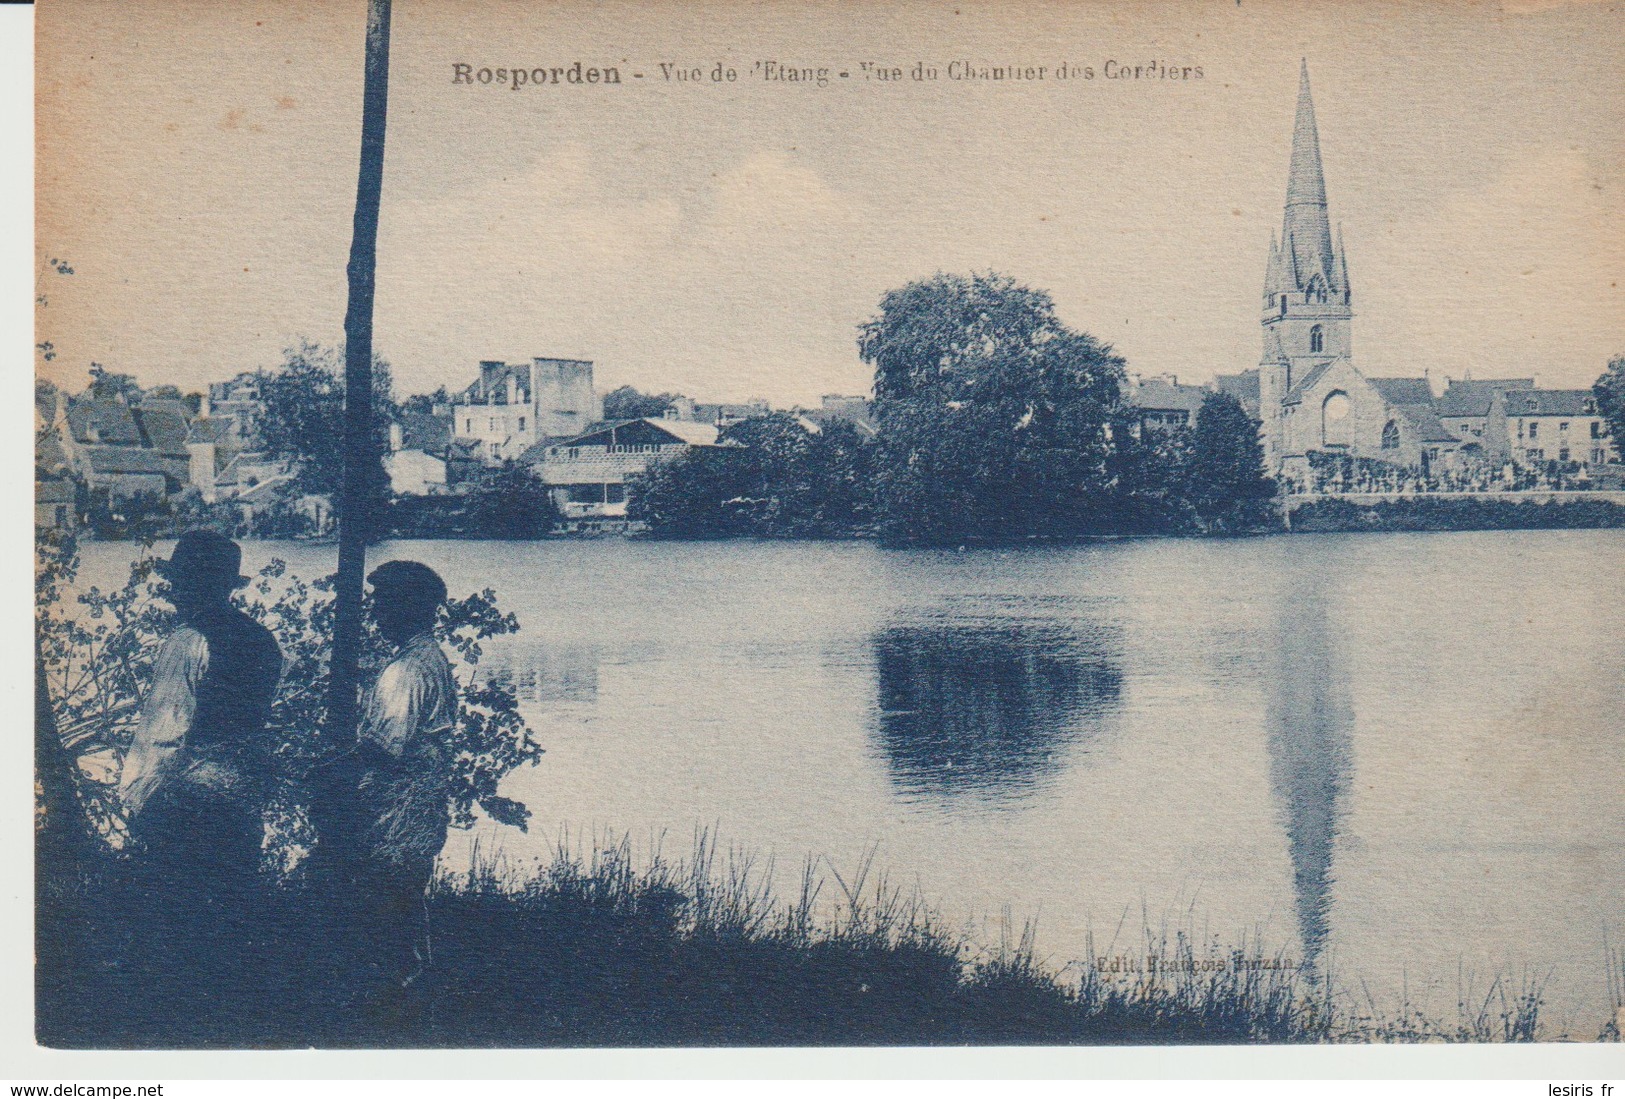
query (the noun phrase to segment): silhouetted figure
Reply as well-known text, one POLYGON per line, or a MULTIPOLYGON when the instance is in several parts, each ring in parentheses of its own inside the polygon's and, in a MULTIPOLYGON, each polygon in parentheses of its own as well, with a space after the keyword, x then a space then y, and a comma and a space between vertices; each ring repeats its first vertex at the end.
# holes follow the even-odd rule
POLYGON ((363 771, 358 790, 364 828, 357 877, 371 925, 372 948, 381 980, 400 988, 411 984, 430 960, 426 892, 449 827, 449 789, 453 751, 451 738, 458 712, 456 685, 448 661, 434 640, 433 627, 448 590, 434 570, 414 561, 390 561, 371 572, 372 610, 379 632, 397 651, 363 700, 358 738, 363 771))
POLYGON ((271 633, 230 603, 231 593, 248 581, 239 574, 241 553, 236 543, 209 531, 183 533, 169 559, 155 564, 178 615, 178 626, 157 653, 152 683, 121 772, 120 791, 132 838, 136 840, 138 965, 152 967, 158 999, 179 996, 198 1004, 207 995, 214 1010, 243 1003, 253 955, 266 805, 272 758, 266 727, 282 668, 282 655, 271 633))

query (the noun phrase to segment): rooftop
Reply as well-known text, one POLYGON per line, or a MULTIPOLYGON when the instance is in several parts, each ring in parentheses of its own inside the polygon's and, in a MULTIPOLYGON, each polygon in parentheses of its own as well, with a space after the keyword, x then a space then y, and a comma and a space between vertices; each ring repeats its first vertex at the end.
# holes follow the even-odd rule
POLYGON ((1504 394, 1505 408, 1509 416, 1574 416, 1595 414, 1596 410, 1594 394, 1588 389, 1574 389, 1556 390, 1531 388, 1519 391, 1509 391, 1504 394))
POLYGON ((1435 403, 1435 409, 1441 416, 1481 416, 1486 415, 1496 393, 1512 390, 1528 390, 1534 388, 1534 380, 1530 378, 1516 379, 1450 380, 1445 392, 1435 403))

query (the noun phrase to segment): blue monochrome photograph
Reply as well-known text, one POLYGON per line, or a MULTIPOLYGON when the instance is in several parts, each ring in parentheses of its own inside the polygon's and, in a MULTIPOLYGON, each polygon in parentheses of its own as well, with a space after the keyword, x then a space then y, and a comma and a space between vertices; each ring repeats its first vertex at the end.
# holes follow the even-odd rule
POLYGON ((1605 4, 1058 3, 396 0, 38 0, 34 459, 34 1041, 46 1050, 547 1049, 1619 1042, 1625 1023, 1625 61, 1625 11, 1605 4))

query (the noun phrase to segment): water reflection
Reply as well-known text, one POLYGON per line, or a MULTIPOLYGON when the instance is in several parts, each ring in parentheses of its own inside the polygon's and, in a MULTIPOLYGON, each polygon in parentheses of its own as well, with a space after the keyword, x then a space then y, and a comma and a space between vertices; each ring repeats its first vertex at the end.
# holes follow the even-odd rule
POLYGON ((551 703, 592 703, 598 698, 600 654, 596 646, 577 643, 513 644, 491 651, 481 670, 493 684, 512 688, 521 703, 535 705, 551 703))
POLYGON ((909 793, 948 796, 972 792, 997 798, 1019 794, 1062 767, 1062 748, 1099 729, 1101 717, 1117 709, 1122 682, 1119 666, 1104 644, 1083 632, 1041 623, 984 620, 927 623, 886 628, 872 638, 878 681, 878 734, 895 786, 909 793))
POLYGON ((1347 670, 1328 619, 1324 593, 1309 587, 1284 593, 1273 645, 1276 656, 1268 671, 1266 719, 1270 782, 1285 829, 1293 875, 1296 913, 1306 965, 1317 965, 1327 939, 1335 841, 1344 815, 1351 771, 1353 714, 1347 670))

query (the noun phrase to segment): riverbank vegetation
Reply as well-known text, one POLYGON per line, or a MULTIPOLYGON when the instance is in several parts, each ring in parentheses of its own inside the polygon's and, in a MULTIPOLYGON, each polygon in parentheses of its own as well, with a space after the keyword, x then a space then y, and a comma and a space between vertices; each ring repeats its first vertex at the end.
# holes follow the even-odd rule
POLYGON ((1406 531, 1411 532, 1625 528, 1625 506, 1605 500, 1526 500, 1464 495, 1456 497, 1413 497, 1362 503, 1336 498, 1319 499, 1291 510, 1290 528, 1297 533, 1406 531))
POLYGON ((628 484, 629 516, 664 538, 754 537, 854 538, 871 532, 874 520, 873 483, 876 448, 861 437, 853 424, 830 422, 813 433, 788 413, 774 413, 734 423, 720 431, 717 447, 694 448, 671 460, 655 463, 628 484))
POLYGON ((1403 1003, 1389 1012, 1333 991, 1334 981, 1248 942, 1233 948, 1163 926, 1106 942, 1082 942, 1083 961, 1054 964, 1036 955, 1032 926, 1017 929, 1006 914, 991 943, 949 929, 932 907, 863 864, 845 876, 826 864, 808 863, 788 901, 774 894, 771 865, 700 834, 686 859, 655 855, 639 868, 625 838, 574 848, 562 842, 551 860, 523 869, 477 854, 472 869, 440 877, 429 901, 434 963, 404 994, 358 1000, 333 978, 358 967, 344 952, 343 915, 297 884, 269 892, 261 941, 253 946, 259 977, 246 997, 194 989, 209 1011, 160 1012, 142 992, 146 959, 136 952, 127 871, 110 858, 90 874, 48 877, 41 900, 39 1038, 48 1045, 70 1047, 238 1046, 525 1047, 708 1045, 1168 1044, 1464 1041, 1531 1041, 1540 1037, 1541 988, 1496 981, 1475 993, 1463 989, 1455 1020, 1430 1019, 1403 1003))

